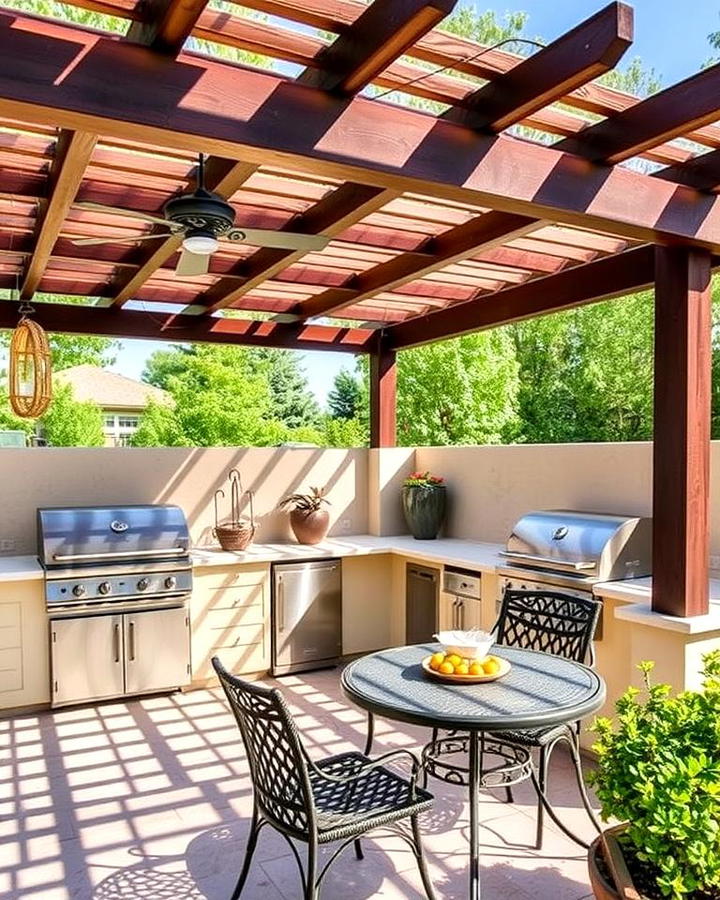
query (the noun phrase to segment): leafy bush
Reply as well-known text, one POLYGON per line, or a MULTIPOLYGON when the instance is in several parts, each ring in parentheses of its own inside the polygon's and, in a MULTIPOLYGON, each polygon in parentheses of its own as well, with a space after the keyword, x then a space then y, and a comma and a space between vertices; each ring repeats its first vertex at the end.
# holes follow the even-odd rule
POLYGON ((703 691, 687 691, 671 697, 668 684, 651 684, 650 675, 654 664, 646 661, 638 666, 644 675, 646 691, 642 699, 637 688, 629 688, 616 704, 616 724, 605 718, 598 718, 593 726, 598 739, 593 748, 598 754, 599 768, 590 777, 602 805, 602 818, 614 817, 628 822, 625 847, 633 854, 656 870, 658 887, 664 896, 679 900, 696 892, 713 891, 720 887, 720 654, 720 649, 703 656, 703 691))

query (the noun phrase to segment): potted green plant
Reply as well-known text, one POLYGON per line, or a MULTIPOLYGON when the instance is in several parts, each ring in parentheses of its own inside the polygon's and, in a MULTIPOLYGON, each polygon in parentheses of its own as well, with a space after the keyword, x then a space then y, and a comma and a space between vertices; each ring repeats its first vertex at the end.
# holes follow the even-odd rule
POLYGON ((294 493, 283 499, 280 504, 280 508, 290 507, 290 524, 298 542, 304 544, 317 544, 326 537, 329 526, 329 513, 322 505, 329 505, 330 501, 326 497, 326 488, 312 487, 311 485, 309 494, 294 493))
POLYGON ((703 656, 703 689, 672 695, 669 685, 651 683, 652 662, 644 662, 638 665, 644 676, 645 691, 630 687, 616 703, 616 722, 600 717, 592 727, 598 738, 593 748, 598 756, 598 769, 589 777, 600 801, 603 820, 619 819, 623 824, 607 831, 589 847, 589 870, 595 896, 604 900, 635 897, 680 900, 718 900, 720 896, 720 649, 703 656))
POLYGON ((407 525, 414 538, 421 540, 435 539, 443 523, 446 510, 446 490, 443 478, 426 472, 414 472, 404 480, 402 492, 403 509, 407 525))

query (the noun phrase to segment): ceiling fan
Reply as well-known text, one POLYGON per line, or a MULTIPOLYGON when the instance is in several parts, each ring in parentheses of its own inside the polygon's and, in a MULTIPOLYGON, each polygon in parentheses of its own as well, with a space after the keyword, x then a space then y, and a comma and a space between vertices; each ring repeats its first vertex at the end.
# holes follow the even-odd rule
POLYGON ((86 246, 110 243, 129 243, 167 238, 172 235, 183 235, 181 256, 175 271, 178 276, 198 276, 208 273, 210 256, 218 250, 220 239, 236 242, 243 242, 262 247, 307 251, 323 249, 331 239, 323 235, 234 227, 235 211, 225 199, 205 188, 205 157, 200 153, 197 186, 193 192, 172 198, 163 206, 163 217, 136 211, 120 209, 90 202, 75 202, 76 207, 135 218, 166 226, 169 231, 135 236, 120 236, 113 238, 82 238, 71 240, 75 245, 86 246))

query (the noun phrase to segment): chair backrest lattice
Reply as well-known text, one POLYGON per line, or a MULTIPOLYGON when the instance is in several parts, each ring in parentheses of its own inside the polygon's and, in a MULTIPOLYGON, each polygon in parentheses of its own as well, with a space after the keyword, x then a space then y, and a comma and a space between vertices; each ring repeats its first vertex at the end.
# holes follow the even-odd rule
POLYGON ((579 662, 584 662, 589 653, 602 606, 598 600, 577 597, 553 591, 507 589, 504 594, 496 626, 497 644, 540 651, 579 662))
POLYGON ((245 681, 226 671, 216 657, 212 661, 236 720, 245 746, 256 800, 261 811, 282 830, 298 835, 305 835, 314 824, 315 814, 306 758, 296 726, 280 691, 245 681))

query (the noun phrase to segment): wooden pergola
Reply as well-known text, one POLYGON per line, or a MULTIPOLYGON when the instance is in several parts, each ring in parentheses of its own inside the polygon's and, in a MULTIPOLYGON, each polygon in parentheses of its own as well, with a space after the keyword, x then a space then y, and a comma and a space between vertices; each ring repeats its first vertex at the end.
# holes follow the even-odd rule
MULTIPOLYGON (((19 286, 22 300, 42 292, 94 298, 83 305, 36 304, 36 318, 48 331, 366 353, 371 357, 371 444, 377 448, 395 444, 396 353, 404 348, 656 286, 653 609, 677 616, 707 613, 711 334, 710 279, 720 242, 720 67, 714 66, 643 101, 593 81, 615 65, 632 41, 632 9, 612 3, 550 45, 526 57, 479 45, 437 29, 455 0, 243 0, 259 17, 221 11, 206 0, 66 0, 71 4, 127 20, 126 35, 103 33, 7 10, 0 13, 0 288, 19 286), (326 249, 307 253, 226 243, 212 258, 209 275, 191 278, 173 275, 182 239, 176 235, 149 243, 76 246, 74 238, 139 235, 156 227, 128 217, 127 210, 159 214, 168 198, 193 189, 199 152, 208 154, 207 186, 234 205, 237 225, 327 235, 326 249), (218 58, 217 47, 240 48, 267 60, 267 68, 242 66, 218 58), (388 102, 389 90, 438 102, 436 113, 388 102), (524 139, 513 132, 518 125, 533 127, 545 140, 524 139), (117 213, 88 210, 83 201, 113 206, 117 213)), ((0 328, 16 325, 18 304, 0 301, 0 328)))

